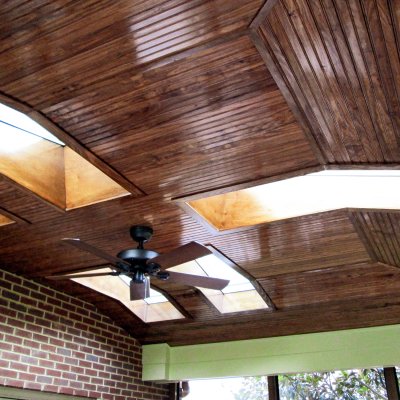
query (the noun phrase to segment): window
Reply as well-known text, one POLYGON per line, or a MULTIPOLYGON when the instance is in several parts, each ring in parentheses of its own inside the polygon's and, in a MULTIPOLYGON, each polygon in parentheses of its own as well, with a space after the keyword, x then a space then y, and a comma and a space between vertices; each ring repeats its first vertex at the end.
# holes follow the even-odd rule
POLYGON ((317 373, 309 373, 293 375, 284 375, 279 377, 279 386, 280 396, 282 400, 312 399, 318 399, 369 400, 387 399, 386 386, 382 367, 381 368, 367 369, 340 371, 317 373))
MULTIPOLYGON (((278 376, 279 388, 279 396, 281 400, 311 400, 315 399, 322 400, 381 400, 388 399, 383 368, 374 368, 370 369, 362 369, 339 371, 306 373, 290 375, 282 375, 278 376)), ((249 377, 200 380, 189 381, 189 395, 184 399, 191 400, 199 400, 205 398, 209 400, 268 400, 268 378, 264 376, 253 376, 249 377)), ((272 394, 271 398, 276 399, 272 394)))
POLYGON ((185 400, 222 400, 256 400, 260 399, 264 400, 268 399, 268 392, 267 377, 253 377, 250 379, 241 377, 239 378, 233 378, 215 379, 190 381, 189 386, 190 390, 189 395, 185 397, 185 400))

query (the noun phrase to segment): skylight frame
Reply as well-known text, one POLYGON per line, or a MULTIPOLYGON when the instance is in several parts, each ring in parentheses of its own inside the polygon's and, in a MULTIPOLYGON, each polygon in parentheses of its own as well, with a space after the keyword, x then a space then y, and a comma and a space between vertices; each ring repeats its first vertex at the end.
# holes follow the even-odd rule
MULTIPOLYGON (((184 319, 187 317, 186 313, 164 292, 158 288, 156 289, 152 288, 152 292, 157 292, 167 300, 160 302, 154 302, 142 300, 129 301, 129 278, 121 276, 99 276, 97 277, 72 278, 71 280, 88 288, 94 290, 118 301, 123 305, 137 317, 147 324, 184 319), (170 315, 172 318, 165 318, 165 315, 170 315), (164 316, 162 318, 157 316, 164 316)), ((95 270, 86 267, 78 272, 71 272, 71 274, 81 273, 112 272, 110 267, 105 266, 95 270)))
POLYGON ((5 116, 6 124, 0 123, 0 128, 4 134, 0 138, 0 176, 7 180, 10 185, 29 191, 37 198, 62 211, 67 211, 130 195, 142 196, 142 191, 90 152, 40 113, 31 108, 8 97, 0 94, 0 106, 10 114, 29 122, 35 129, 16 123, 5 116), (19 125, 21 129, 12 126, 19 125), (62 142, 59 137, 63 138, 62 142))
MULTIPOLYGON (((233 291, 229 284, 225 289, 221 291, 196 287, 202 293, 208 304, 217 310, 220 314, 228 314, 261 310, 268 311, 277 309, 268 295, 261 286, 254 278, 215 247, 210 244, 205 246, 212 252, 212 256, 216 257, 221 262, 228 268, 232 269, 236 273, 242 276, 252 288, 248 290, 233 291), (258 304, 251 307, 243 308, 237 307, 235 310, 233 304, 242 298, 241 302, 244 303, 251 301, 252 296, 254 302, 258 304)), ((210 257, 210 255, 199 258, 195 261, 182 264, 168 269, 183 273, 196 274, 198 271, 192 269, 196 266, 205 272, 205 276, 209 276, 217 278, 224 278, 224 273, 220 273, 208 274, 201 266, 201 260, 210 257)))
POLYGON ((48 141, 61 146, 65 146, 65 143, 64 143, 49 131, 30 117, 24 113, 10 106, 0 102, 0 124, 5 125, 14 130, 18 130, 37 137, 48 141))
MULTIPOLYGON (((221 233, 227 231, 237 231, 249 229, 255 226, 281 220, 319 213, 342 209, 357 210, 400 210, 400 195, 397 196, 398 199, 397 204, 388 204, 388 201, 382 204, 377 203, 373 204, 347 203, 314 210, 302 213, 302 212, 295 213, 291 215, 282 215, 275 217, 255 218, 255 213, 248 218, 243 212, 247 208, 253 210, 257 208, 253 206, 245 207, 236 206, 237 210, 240 209, 242 221, 236 224, 234 215, 231 223, 225 224, 225 221, 215 223, 215 221, 209 219, 207 213, 203 212, 207 205, 208 200, 220 197, 221 199, 230 195, 236 195, 259 187, 277 184, 295 179, 299 179, 314 176, 320 174, 320 178, 324 176, 329 179, 331 177, 358 177, 359 181, 369 175, 371 179, 375 177, 376 182, 383 177, 388 179, 393 178, 393 174, 400 180, 400 165, 394 165, 387 169, 382 165, 377 165, 373 168, 370 167, 362 168, 362 166, 352 167, 336 165, 329 166, 321 166, 309 168, 292 173, 265 179, 259 181, 246 184, 237 185, 230 188, 191 195, 180 198, 175 198, 174 201, 186 212, 208 229, 214 234, 221 233), (197 202, 204 202, 200 210, 195 206, 197 202), (249 220, 243 223, 245 219, 249 220)), ((233 202, 228 196, 225 202, 220 201, 219 205, 212 205, 209 214, 218 219, 218 214, 230 217, 230 212, 229 208, 223 208, 233 202)), ((392 185, 388 185, 386 189, 387 192, 391 191, 392 185)), ((394 198, 393 194, 389 194, 386 199, 394 198)), ((291 197, 296 199, 296 195, 291 197)))
POLYGON ((11 225, 16 223, 16 221, 8 216, 8 215, 3 214, 0 208, 0 227, 7 226, 11 225))

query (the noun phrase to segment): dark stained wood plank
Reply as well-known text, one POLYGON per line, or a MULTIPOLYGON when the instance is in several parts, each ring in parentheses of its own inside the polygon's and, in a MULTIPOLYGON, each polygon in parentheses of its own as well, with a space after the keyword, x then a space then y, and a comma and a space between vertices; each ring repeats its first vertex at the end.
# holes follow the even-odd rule
POLYGON ((399 384, 395 367, 385 367, 384 370, 384 374, 386 389, 387 390, 388 400, 400 400, 399 384))
POLYGON ((11 184, 6 180, 0 180, 0 203, 3 208, 25 220, 29 221, 33 224, 50 219, 55 216, 59 216, 64 212, 34 196, 30 192, 21 189, 11 184))
POLYGON ((100 91, 96 89, 97 97, 87 94, 79 98, 79 109, 64 103, 50 107, 47 112, 58 123, 80 140, 83 144, 148 193, 160 190, 174 191, 175 195, 203 191, 211 188, 228 186, 234 183, 275 175, 278 171, 270 168, 275 165, 285 171, 318 164, 312 150, 253 46, 246 36, 228 39, 212 48, 203 48, 185 58, 149 71, 143 74, 137 74, 125 85, 115 87, 115 81, 107 81, 100 91), (284 134, 287 145, 284 150, 280 144, 284 134))
POLYGON ((279 385, 278 376, 268 376, 268 399, 271 400, 280 400, 279 385))
POLYGON ((399 323, 400 300, 398 296, 392 296, 370 299, 366 302, 357 301, 353 302, 341 302, 324 307, 319 304, 279 311, 275 313, 266 313, 257 315, 251 314, 247 315, 224 317, 224 324, 215 319, 207 321, 206 325, 199 322, 178 325, 175 330, 179 330, 179 334, 169 329, 168 324, 164 326, 155 326, 150 329, 137 329, 137 335, 143 343, 158 343, 161 336, 173 345, 184 345, 194 343, 210 343, 225 340, 237 340, 253 338, 269 337, 292 334, 318 332, 365 327, 379 326, 387 324, 395 324, 399 323))
POLYGON ((288 36, 291 41, 291 45, 295 56, 298 60, 306 80, 308 80, 313 92, 331 131, 335 142, 344 149, 342 153, 344 161, 351 159, 355 162, 362 162, 367 160, 362 148, 358 148, 355 144, 358 138, 353 126, 349 124, 346 105, 341 101, 341 94, 338 85, 334 76, 333 68, 330 67, 329 60, 309 9, 302 3, 295 3, 291 4, 287 1, 283 1, 274 8, 277 17, 285 28, 288 36), (313 75, 308 73, 309 70, 315 71, 313 75), (348 133, 343 136, 342 132, 348 133), (308 46, 311 41, 312 46, 308 46), (325 108, 327 112, 322 111, 325 108))
POLYGON ((312 134, 310 124, 302 110, 298 107, 295 99, 291 93, 286 82, 279 73, 274 61, 271 56, 271 52, 265 51, 266 44, 263 42, 255 29, 251 29, 249 35, 251 37, 253 42, 267 66, 270 72, 295 116, 299 122, 312 148, 315 155, 320 164, 325 164, 326 161, 320 147, 315 138, 312 134))
POLYGON ((351 264, 368 261, 370 258, 363 244, 351 223, 345 211, 334 211, 286 220, 263 225, 255 229, 248 230, 234 234, 226 234, 213 240, 213 244, 240 266, 244 267, 251 275, 258 279, 281 274, 327 268, 337 265, 351 264), (249 242, 254 246, 257 242, 257 247, 247 247, 249 242), (237 243, 237 234, 240 234, 240 242, 237 243))
POLYGON ((348 7, 343 7, 343 4, 338 3, 339 13, 342 12, 343 17, 342 21, 344 28, 349 40, 349 45, 354 53, 354 58, 356 66, 361 77, 366 91, 370 91, 371 100, 369 102, 370 107, 380 129, 381 134, 387 147, 387 153, 394 152, 398 145, 396 141, 392 123, 388 110, 378 70, 379 66, 377 57, 374 53, 373 48, 368 35, 368 28, 359 2, 355 2, 348 7))
POLYGON ((258 48, 269 54, 270 60, 275 63, 274 77, 286 82, 291 95, 283 92, 292 107, 298 107, 307 120, 314 136, 325 156, 331 162, 331 153, 336 163, 383 162, 396 162, 399 158, 398 117, 400 104, 398 91, 399 81, 399 62, 397 40, 398 26, 393 9, 388 3, 369 0, 347 2, 328 0, 292 0, 280 0, 263 20, 256 19, 259 25, 251 27, 259 37, 258 48))
POLYGON ((347 39, 342 29, 341 24, 335 11, 334 6, 330 0, 322 2, 313 1, 311 11, 312 12, 319 31, 323 38, 329 56, 332 61, 332 65, 337 80, 343 92, 343 97, 347 103, 349 112, 365 149, 366 153, 369 154, 369 162, 384 159, 384 155, 379 147, 373 145, 377 140, 382 147, 382 142, 379 137, 375 135, 373 120, 369 112, 368 105, 365 101, 362 88, 354 65, 352 59, 352 55, 349 48, 346 43, 347 39), (327 19, 330 24, 325 24, 327 19))
MULTIPOLYGON (((110 77, 130 66, 138 66, 201 44, 219 35, 245 29, 261 5, 262 0, 244 1, 232 3, 220 0, 213 2, 201 0, 184 1, 180 0, 135 2, 123 0, 116 1, 91 1, 78 4, 73 2, 57 9, 52 8, 51 4, 36 8, 26 19, 9 19, 3 29, 8 35, 8 44, 12 40, 15 45, 4 48, 5 63, 0 78, 1 85, 7 84, 6 92, 15 96, 14 89, 25 79, 47 79, 51 82, 63 85, 64 93, 70 92, 80 85, 74 72, 78 63, 80 68, 80 79, 88 78, 94 81, 100 72, 110 77), (25 62, 23 68, 16 70, 11 65, 22 56, 25 62), (18 84, 9 84, 12 80, 18 84), (96 64, 96 71, 91 67, 96 64), (32 30, 32 26, 39 27, 32 30), (53 43, 49 48, 48 43, 53 43)), ((23 98, 40 95, 31 91, 24 93, 23 98)), ((28 102, 36 107, 35 103, 29 98, 28 102)), ((25 83, 25 89, 34 84, 25 83)))
MULTIPOLYGON (((351 156, 353 161, 362 162, 375 160, 376 156, 370 146, 369 138, 365 133, 366 129, 363 123, 360 119, 360 113, 356 103, 354 101, 353 92, 348 83, 348 80, 343 79, 346 75, 340 59, 336 51, 334 41, 325 22, 323 15, 324 11, 321 7, 321 3, 315 2, 310 8, 306 7, 301 3, 296 5, 300 10, 301 17, 297 18, 291 18, 292 23, 299 35, 302 44, 305 45, 310 37, 313 42, 313 47, 304 46, 305 52, 312 66, 318 77, 321 89, 328 93, 329 105, 336 119, 340 129, 346 132, 346 135, 341 135, 341 140, 347 151, 351 156), (363 144, 361 147, 358 142, 363 144)), ((286 11, 290 14, 294 12, 294 6, 290 7, 285 0, 286 11)))
POLYGON ((363 263, 365 264, 346 265, 320 270, 310 271, 301 274, 295 273, 277 276, 259 280, 264 289, 268 292, 275 303, 278 309, 282 309, 304 305, 329 303, 344 299, 349 302, 357 301, 361 299, 367 302, 367 298, 397 293, 400 288, 400 271, 390 266, 374 263, 363 263))
POLYGON ((27 220, 23 218, 22 218, 14 213, 11 212, 3 207, 0 207, 0 214, 16 222, 22 223, 25 224, 29 224, 31 223, 27 220))
POLYGON ((349 217, 352 222, 354 227, 365 247, 372 261, 376 262, 380 259, 371 243, 370 231, 363 229, 359 221, 360 218, 362 221, 362 216, 358 213, 349 211, 349 217))
POLYGON ((363 232, 372 250, 376 256, 377 261, 398 267, 400 267, 400 214, 395 212, 364 211, 366 212, 354 212, 353 214, 355 222, 363 232))
MULTIPOLYGON (((264 44, 265 48, 265 52, 269 54, 276 65, 276 73, 273 78, 285 81, 289 91, 292 93, 290 97, 286 96, 288 102, 295 111, 297 107, 301 109, 296 114, 304 115, 311 128, 311 132, 314 136, 316 142, 323 153, 324 158, 330 162, 334 162, 335 159, 331 153, 330 149, 334 142, 332 135, 326 136, 323 132, 328 130, 328 126, 307 83, 301 87, 296 76, 299 72, 299 63, 291 64, 283 50, 279 39, 266 20, 257 30, 264 44), (290 98, 294 96, 295 104, 290 98), (281 79, 278 75, 282 75, 281 79)), ((290 47, 286 38, 285 44, 290 47)), ((285 90, 284 94, 289 93, 285 90)))

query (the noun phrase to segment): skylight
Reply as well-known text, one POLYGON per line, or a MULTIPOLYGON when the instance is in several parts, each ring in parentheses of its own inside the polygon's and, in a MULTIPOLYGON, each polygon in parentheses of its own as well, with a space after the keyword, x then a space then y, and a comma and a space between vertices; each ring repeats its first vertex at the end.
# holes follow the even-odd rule
MULTIPOLYGON (((31 135, 31 137, 25 136, 25 140, 36 142, 40 138, 48 140, 62 146, 65 144, 29 117, 26 115, 12 108, 0 103, 0 130, 5 130, 9 133, 25 132, 31 135)), ((19 144, 11 139, 14 135, 7 135, 8 139, 6 145, 7 147, 16 146, 19 144)), ((2 145, 4 144, 2 140, 2 145)))
MULTIPOLYGON (((125 276, 99 276, 95 277, 91 277, 75 278, 71 280, 104 294, 119 301, 132 312, 146 323, 178 319, 185 318, 163 294, 151 288, 149 297, 143 300, 130 301, 129 296, 129 287, 130 279, 125 276)), ((111 268, 101 268, 103 269, 94 270, 91 272, 111 272, 111 268)))
POLYGON ((128 191, 72 149, 65 145, 47 130, 23 113, 0 103, 0 174, 8 178, 10 182, 21 186, 34 193, 39 197, 57 207, 64 210, 69 210, 128 195, 128 191))
POLYGON ((15 223, 15 221, 2 214, 0 214, 0 226, 3 226, 15 223))
POLYGON ((242 190, 190 201, 185 204, 203 217, 212 226, 219 231, 232 229, 315 213, 344 208, 387 209, 400 209, 400 170, 328 170, 266 184, 242 190))
MULTIPOLYGON (((197 275, 203 276, 207 276, 224 279, 227 279, 231 282, 221 291, 197 287, 217 309, 222 313, 236 312, 268 308, 268 306, 264 301, 251 282, 236 270, 230 266, 231 262, 225 258, 222 254, 211 254, 193 261, 174 267, 168 269, 172 271, 197 275)), ((216 252, 214 248, 212 252, 216 252)))

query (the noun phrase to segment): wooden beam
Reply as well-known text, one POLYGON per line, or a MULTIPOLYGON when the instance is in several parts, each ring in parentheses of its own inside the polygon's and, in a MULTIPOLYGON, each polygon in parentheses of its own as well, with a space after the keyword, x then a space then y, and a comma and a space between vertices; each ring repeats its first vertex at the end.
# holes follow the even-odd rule
POLYGON ((26 224, 31 224, 31 222, 10 211, 0 206, 0 214, 1 214, 14 221, 26 224))
POLYGON ((179 383, 172 383, 170 384, 169 385, 169 399, 172 400, 178 400, 179 398, 179 383))
POLYGON ((400 400, 399 386, 395 367, 387 367, 385 368, 384 369, 384 375, 386 387, 388 398, 388 400, 400 400))
POLYGON ((279 387, 278 376, 268 376, 268 396, 269 400, 280 400, 279 387))

